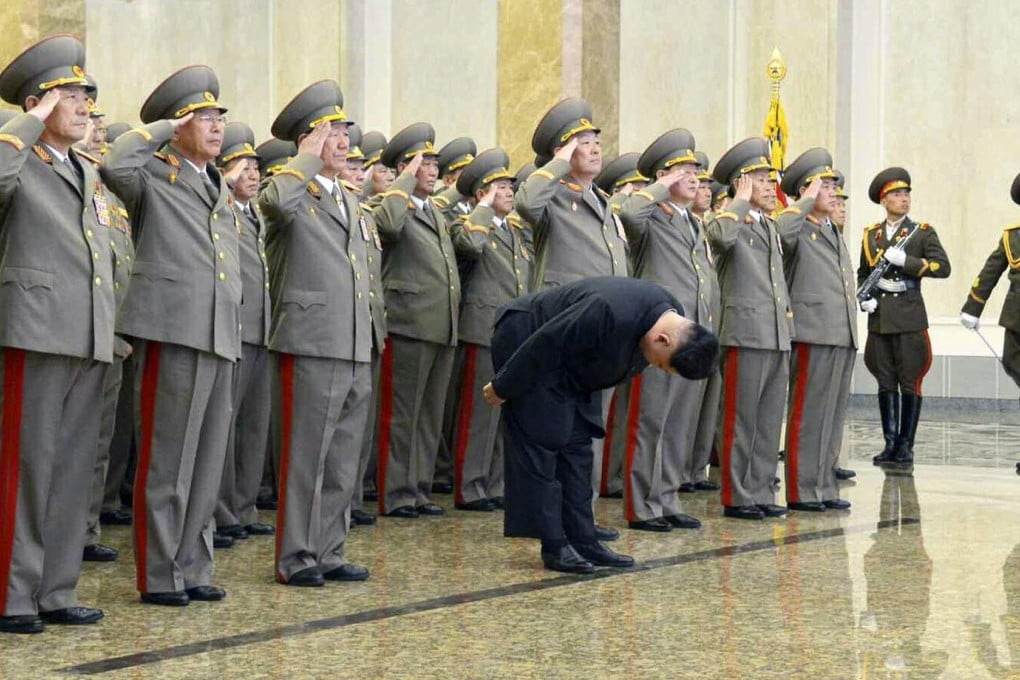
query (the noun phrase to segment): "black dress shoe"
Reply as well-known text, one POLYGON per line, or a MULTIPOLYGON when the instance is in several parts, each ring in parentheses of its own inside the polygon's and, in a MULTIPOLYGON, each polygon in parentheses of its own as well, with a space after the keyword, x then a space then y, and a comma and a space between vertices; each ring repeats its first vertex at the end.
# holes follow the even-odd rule
POLYGON ((418 518, 419 514, 418 510, 412 506, 408 505, 406 506, 400 506, 385 514, 386 517, 403 518, 418 518))
POLYGON ((325 583, 322 573, 318 567, 309 567, 294 573, 285 583, 285 585, 300 587, 322 587, 325 583))
POLYGON ((16 615, 12 616, 0 616, 0 633, 31 634, 42 633, 45 627, 41 618, 36 615, 16 615))
POLYGON ((762 510, 757 506, 752 505, 750 506, 724 506, 724 517, 749 520, 763 520, 765 515, 762 510))
POLYGON ((686 529, 696 529, 701 527, 702 525, 701 521, 691 516, 681 513, 680 514, 665 516, 664 518, 671 526, 686 529))
POLYGON ((836 498, 838 499, 827 500, 823 501, 825 507, 830 509, 841 510, 847 510, 851 508, 851 502, 844 499, 836 498))
POLYGON ((837 466, 833 469, 836 479, 844 481, 852 479, 858 474, 854 471, 849 469, 842 468, 837 466))
POLYGON ((40 611, 39 616, 45 623, 61 625, 87 625, 96 623, 104 617, 104 612, 100 609, 81 606, 63 608, 46 612, 40 611))
POLYGON ((444 482, 439 481, 438 483, 434 481, 431 486, 431 492, 437 494, 451 494, 453 490, 453 486, 452 483, 444 482))
POLYGON ((634 559, 630 556, 620 554, 613 551, 599 542, 574 545, 576 552, 583 558, 595 566, 616 567, 630 567, 634 565, 634 559))
POLYGON ((611 491, 604 494, 600 494, 601 497, 609 499, 622 499, 624 495, 622 489, 621 490, 611 491))
POLYGON ((765 517, 769 517, 774 518, 783 517, 788 513, 788 508, 786 507, 774 504, 760 504, 756 506, 761 510, 765 517))
POLYGON ((363 581, 369 578, 370 573, 367 568, 357 565, 348 563, 323 573, 322 576, 325 580, 334 581, 363 581))
POLYGON ((248 539, 248 534, 244 527, 238 524, 216 528, 216 532, 234 539, 248 539))
POLYGON ((434 516, 439 516, 444 514, 444 509, 438 505, 431 503, 425 503, 414 508, 419 515, 434 516))
POLYGON ((203 585, 186 589, 186 593, 192 601, 218 601, 223 600, 226 596, 226 591, 222 588, 210 585, 203 585))
POLYGON ((672 525, 663 518, 653 518, 646 520, 628 521, 628 527, 634 530, 656 532, 668 532, 672 530, 672 525))
POLYGON ((276 498, 270 497, 259 497, 256 501, 256 508, 259 510, 278 510, 278 502, 276 498))
POLYGON ((101 525, 107 525, 114 526, 118 525, 123 526, 131 525, 132 521, 132 513, 126 510, 119 509, 117 510, 107 510, 101 511, 99 519, 101 525))
POLYGON ((119 551, 113 548, 99 544, 92 544, 84 547, 83 552, 83 561, 92 562, 108 562, 115 561, 119 555, 119 551))
POLYGON ((234 538, 225 535, 217 531, 213 535, 213 545, 215 549, 224 549, 233 547, 234 543, 234 538))
POLYGON ((543 551, 541 555, 545 569, 568 573, 589 574, 594 572, 594 565, 580 556, 576 550, 571 545, 567 545, 555 551, 549 552, 543 551))
POLYGON ((353 524, 367 526, 376 524, 377 519, 375 515, 370 514, 362 510, 355 509, 351 511, 351 519, 353 524))
POLYGON ((796 502, 788 504, 789 509, 792 510, 806 512, 824 512, 826 509, 826 505, 821 502, 796 502))
POLYGON ((696 488, 694 483, 683 483, 679 486, 678 491, 682 493, 695 493, 696 488))
MULTIPOLYGON (((503 510, 505 506, 504 501, 504 496, 497 496, 490 499, 494 505, 494 509, 499 510, 503 510)), ((1020 466, 1020 463, 1017 464, 1020 466)), ((1020 474, 1020 472, 1017 473, 1020 474)))
POLYGON ((141 593, 141 602, 149 604, 164 606, 172 606, 181 607, 186 606, 190 603, 190 599, 186 591, 170 591, 168 592, 141 593))
POLYGON ((497 508, 490 499, 482 498, 473 501, 462 503, 456 503, 455 508, 459 510, 483 512, 492 512, 497 508))
POLYGON ((595 536, 597 541, 606 542, 610 542, 619 539, 620 534, 617 530, 610 527, 606 527, 595 525, 595 536))
POLYGON ((719 484, 715 482, 708 480, 702 480, 694 483, 694 488, 699 491, 719 491, 721 488, 719 484))
POLYGON ((275 528, 271 525, 263 523, 253 523, 245 526, 244 529, 249 536, 256 535, 275 535, 275 528))

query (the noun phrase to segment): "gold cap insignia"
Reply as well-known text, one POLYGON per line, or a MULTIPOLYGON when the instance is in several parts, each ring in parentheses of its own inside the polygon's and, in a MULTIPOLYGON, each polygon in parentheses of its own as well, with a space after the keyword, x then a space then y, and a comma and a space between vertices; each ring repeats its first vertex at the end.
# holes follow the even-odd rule
POLYGON ((203 94, 204 100, 213 104, 216 100, 215 96, 210 92, 206 90, 203 94))
POLYGON ((432 142, 427 140, 426 140, 424 145, 424 149, 422 149, 426 152, 435 152, 435 148, 432 142))
POLYGON ((80 78, 86 78, 85 73, 83 69, 78 65, 72 65, 71 70, 74 75, 80 78))

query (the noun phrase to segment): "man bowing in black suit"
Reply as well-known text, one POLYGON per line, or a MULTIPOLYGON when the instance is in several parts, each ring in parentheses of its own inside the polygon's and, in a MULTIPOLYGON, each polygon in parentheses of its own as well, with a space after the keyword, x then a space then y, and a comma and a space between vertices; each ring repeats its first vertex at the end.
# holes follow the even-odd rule
POLYGON ((718 341, 710 331, 683 317, 683 307, 662 286, 642 280, 606 277, 587 279, 518 298, 498 310, 491 345, 495 376, 483 389, 489 404, 504 404, 506 461, 505 536, 541 538, 543 563, 548 570, 590 574, 596 566, 631 567, 633 558, 613 552, 597 541, 591 503, 592 438, 604 436, 601 414, 601 391, 628 379, 650 365, 695 381, 710 374, 718 353, 718 341))

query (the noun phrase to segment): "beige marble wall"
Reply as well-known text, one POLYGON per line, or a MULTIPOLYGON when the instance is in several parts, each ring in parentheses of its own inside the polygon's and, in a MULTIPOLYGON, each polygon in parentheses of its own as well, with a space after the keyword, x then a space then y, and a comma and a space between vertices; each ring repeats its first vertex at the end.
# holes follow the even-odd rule
POLYGON ((587 0, 583 6, 582 24, 583 34, 583 61, 581 94, 592 106, 596 124, 600 127, 602 148, 606 158, 611 158, 619 154, 620 70, 621 53, 620 46, 620 22, 621 0, 587 0))
POLYGON ((68 33, 83 39, 86 33, 84 0, 5 0, 0 5, 0 65, 5 65, 28 46, 49 35, 60 33, 68 33))

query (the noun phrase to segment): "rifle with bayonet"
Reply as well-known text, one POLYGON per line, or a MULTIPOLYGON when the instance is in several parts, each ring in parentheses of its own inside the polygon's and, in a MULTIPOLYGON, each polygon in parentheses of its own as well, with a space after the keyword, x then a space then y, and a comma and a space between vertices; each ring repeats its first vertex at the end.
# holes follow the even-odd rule
MULTIPOLYGON (((892 264, 889 260, 883 257, 885 251, 884 250, 879 253, 879 260, 869 275, 857 290, 856 297, 859 302, 863 302, 873 297, 873 291, 877 287, 880 280, 892 264)), ((920 225, 915 225, 912 231, 905 237, 890 247, 903 249, 916 232, 920 231, 920 225)))

